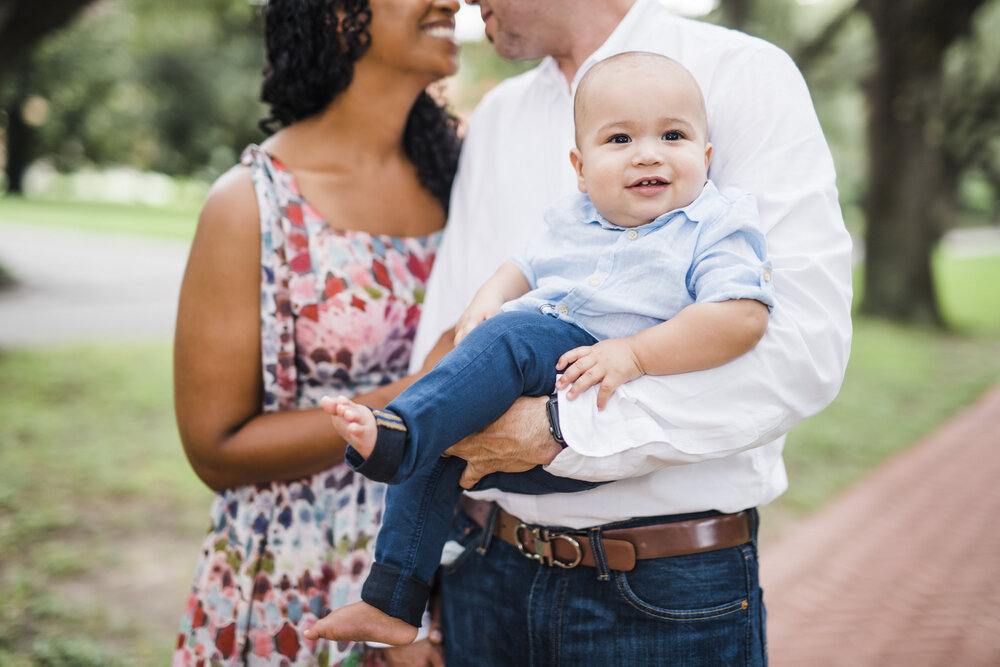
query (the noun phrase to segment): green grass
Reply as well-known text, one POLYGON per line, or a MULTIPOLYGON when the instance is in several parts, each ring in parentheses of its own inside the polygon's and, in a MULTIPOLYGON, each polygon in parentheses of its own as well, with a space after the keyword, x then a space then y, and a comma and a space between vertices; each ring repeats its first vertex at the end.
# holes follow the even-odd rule
MULTIPOLYGON (((794 428, 788 436, 784 456, 789 476, 789 490, 764 511, 768 519, 779 525, 770 527, 772 536, 783 534, 797 519, 815 510, 891 456, 898 453, 969 404, 1000 379, 1000 289, 1000 255, 957 259, 937 252, 934 263, 937 288, 948 330, 902 326, 871 318, 856 318, 851 356, 841 393, 828 409, 794 428)), ((855 279, 857 304, 861 279, 859 271, 855 279)))
POLYGON ((104 347, 80 347, 0 352, 0 665, 128 665, 167 664, 182 605, 185 585, 193 569, 200 536, 205 528, 210 494, 191 473, 179 445, 172 415, 169 344, 104 347))
POLYGON ((31 199, 18 196, 5 195, 0 197, 0 220, 67 227, 94 231, 124 233, 189 240, 193 237, 200 206, 192 204, 165 206, 37 199, 31 199))
POLYGON ((939 300, 942 305, 942 314, 949 325, 960 331, 1000 335, 1000 256, 995 255, 957 259, 949 258, 938 252, 933 261, 939 300))
POLYGON ((921 437, 972 401, 1000 379, 1000 337, 942 333, 936 330, 907 328, 879 321, 862 319, 856 321, 851 359, 840 395, 827 410, 797 426, 789 435, 785 450, 785 459, 789 475, 789 490, 776 503, 778 509, 798 516, 813 511, 887 458, 921 437))

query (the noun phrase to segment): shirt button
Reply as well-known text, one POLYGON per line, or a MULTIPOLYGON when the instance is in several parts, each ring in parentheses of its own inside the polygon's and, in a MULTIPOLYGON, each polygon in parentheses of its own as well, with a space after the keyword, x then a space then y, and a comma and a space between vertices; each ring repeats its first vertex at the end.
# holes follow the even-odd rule
POLYGON ((769 270, 765 270, 763 273, 763 280, 766 282, 770 282, 772 279, 772 272, 769 270))
POLYGON ((594 287, 598 286, 600 282, 598 278, 594 277, 592 277, 587 280, 587 282, 589 285, 594 287))
POLYGON ((627 238, 630 240, 636 240, 638 237, 638 233, 635 229, 630 229, 627 233, 627 238))
POLYGON ((565 315, 569 313, 569 311, 568 307, 564 306, 559 306, 557 310, 560 314, 565 315))

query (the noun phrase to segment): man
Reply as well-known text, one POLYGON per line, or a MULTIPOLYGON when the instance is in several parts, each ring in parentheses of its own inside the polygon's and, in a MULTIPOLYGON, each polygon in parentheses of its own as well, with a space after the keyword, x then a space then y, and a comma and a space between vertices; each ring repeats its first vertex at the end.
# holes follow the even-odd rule
POLYGON ((781 455, 784 434, 795 424, 825 407, 839 391, 850 343, 850 241, 839 210, 832 161, 801 76, 787 55, 763 41, 714 26, 675 17, 654 0, 478 0, 489 38, 500 55, 513 60, 545 58, 538 68, 501 84, 486 96, 470 122, 452 200, 448 230, 430 282, 413 362, 418 365, 437 336, 453 325, 479 285, 507 258, 542 230, 542 212, 554 199, 575 187, 568 156, 573 143, 572 101, 577 81, 593 63, 625 50, 654 51, 678 60, 692 72, 704 92, 714 153, 709 176, 721 187, 738 187, 756 195, 773 265, 776 306, 763 339, 749 354, 719 368, 676 376, 641 378, 620 387, 598 412, 593 389, 576 399, 552 402, 552 436, 546 399, 522 399, 490 429, 451 450, 468 461, 463 486, 497 470, 517 471, 543 463, 552 474, 594 481, 617 481, 580 493, 528 496, 490 491, 474 495, 499 503, 500 512, 472 508, 458 520, 456 536, 471 546, 443 571, 442 583, 448 665, 593 664, 763 664, 766 660, 763 607, 757 576, 755 507, 775 499, 787 486, 781 455))

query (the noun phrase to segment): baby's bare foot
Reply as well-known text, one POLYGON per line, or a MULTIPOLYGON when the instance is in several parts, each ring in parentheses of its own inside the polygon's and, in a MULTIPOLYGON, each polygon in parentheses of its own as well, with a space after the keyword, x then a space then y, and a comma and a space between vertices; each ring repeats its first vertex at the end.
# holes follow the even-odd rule
POLYGON ((393 645, 404 645, 412 643, 416 638, 418 629, 399 619, 395 618, 364 602, 357 602, 335 610, 304 632, 305 638, 313 640, 323 638, 336 641, 370 641, 393 645))
POLYGON ((360 454, 366 458, 371 455, 375 445, 377 434, 377 427, 374 415, 366 406, 360 405, 341 395, 334 398, 324 396, 321 400, 321 407, 330 414, 333 425, 340 435, 356 449, 360 454))

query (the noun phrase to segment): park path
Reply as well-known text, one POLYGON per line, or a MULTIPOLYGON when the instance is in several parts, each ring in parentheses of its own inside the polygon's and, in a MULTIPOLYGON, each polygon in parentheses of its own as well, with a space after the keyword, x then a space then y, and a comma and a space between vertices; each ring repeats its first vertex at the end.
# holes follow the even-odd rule
POLYGON ((1000 383, 969 408, 885 464, 794 529, 788 536, 762 550, 762 580, 768 612, 768 638, 772 665, 779 667, 831 666, 836 667, 995 667, 1000 665, 1000 393, 1000 383))
POLYGON ((0 347, 94 341, 169 340, 172 334, 181 279, 189 246, 188 242, 105 233, 101 234, 39 225, 0 222, 0 264, 19 281, 18 287, 0 292, 0 347))
MULTIPOLYGON (((1000 666, 1000 429, 1000 383, 973 406, 878 469, 778 541, 762 546, 762 577, 767 607, 771 663, 778 667, 1000 666)), ((187 243, 79 232, 0 221, 0 263, 20 279, 21 287, 0 293, 0 347, 97 339, 108 341, 143 339, 168 340, 172 331, 178 291, 188 247, 187 243)), ((945 249, 968 254, 996 253, 1000 236, 994 232, 984 237, 973 235, 945 249)))

